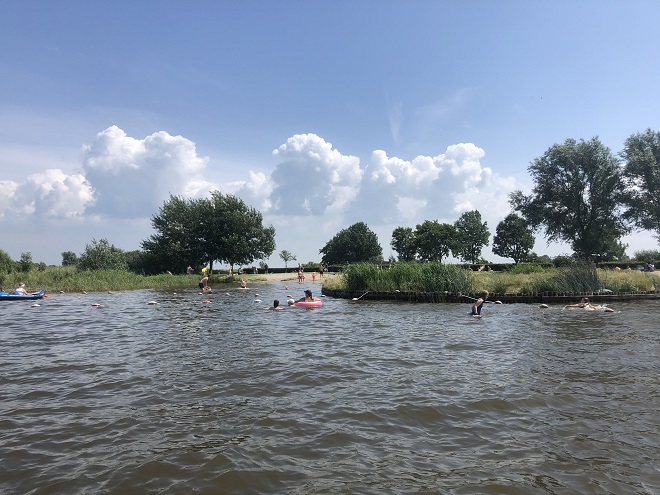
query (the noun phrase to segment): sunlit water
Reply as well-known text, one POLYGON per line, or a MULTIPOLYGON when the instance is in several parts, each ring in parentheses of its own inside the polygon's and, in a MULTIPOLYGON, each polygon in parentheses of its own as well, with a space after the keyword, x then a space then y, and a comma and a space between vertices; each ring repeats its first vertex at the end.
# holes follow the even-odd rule
POLYGON ((614 314, 538 307, 534 305, 486 305, 483 319, 468 318, 469 304, 417 304, 326 299, 320 309, 288 308, 280 312, 262 310, 277 296, 284 304, 287 294, 300 297, 306 285, 269 284, 247 290, 223 289, 209 297, 190 289, 173 292, 145 291, 108 294, 53 294, 33 308, 32 302, 0 302, 0 494, 87 494, 346 493, 565 494, 575 493, 660 494, 660 335, 656 302, 618 303, 614 314))

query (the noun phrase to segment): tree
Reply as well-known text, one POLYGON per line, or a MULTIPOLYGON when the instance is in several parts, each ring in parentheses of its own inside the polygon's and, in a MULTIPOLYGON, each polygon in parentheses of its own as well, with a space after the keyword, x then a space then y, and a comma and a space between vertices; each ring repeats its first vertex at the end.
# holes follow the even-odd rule
POLYGON ((417 257, 423 261, 435 261, 440 262, 452 252, 456 249, 456 231, 453 225, 446 223, 441 224, 436 220, 433 221, 427 220, 421 224, 417 224, 415 232, 415 241, 417 257))
POLYGON ((568 242, 579 258, 589 260, 602 254, 603 249, 629 231, 620 213, 623 190, 622 176, 617 159, 596 137, 588 141, 568 139, 564 144, 555 144, 531 163, 528 169, 535 183, 532 194, 526 196, 520 191, 511 192, 510 202, 514 210, 519 211, 533 229, 544 228, 548 242, 563 241, 568 242))
POLYGON ((514 213, 510 213, 507 217, 496 226, 496 233, 493 240, 493 253, 504 258, 511 258, 517 263, 527 261, 533 248, 535 241, 533 231, 527 224, 523 218, 514 213))
POLYGON ((279 254, 280 258, 285 262, 285 272, 288 268, 288 262, 291 261, 295 261, 297 257, 287 250, 282 250, 279 254))
POLYGON ((653 231, 660 242, 660 133, 647 129, 645 133, 632 134, 626 141, 621 156, 624 160, 623 176, 626 187, 625 202, 628 208, 624 216, 629 219, 639 228, 653 231))
POLYGON ((29 252, 25 252, 21 253, 21 258, 19 262, 19 266, 21 271, 24 272, 29 272, 32 267, 33 263, 32 254, 29 252))
POLYGON ((320 263, 333 265, 340 264, 373 261, 382 261, 382 249, 378 241, 377 235, 366 226, 365 222, 358 222, 343 230, 336 234, 318 253, 324 254, 320 263))
POLYGON ((391 247, 398 253, 400 261, 413 261, 416 256, 416 251, 415 234, 412 228, 408 227, 396 227, 392 234, 391 247))
POLYGON ((210 199, 188 199, 172 196, 162 206, 158 215, 152 216, 152 225, 157 232, 141 243, 142 247, 150 256, 160 272, 167 270, 183 273, 188 265, 198 266, 209 264, 212 271, 214 261, 227 262, 233 269, 234 264, 248 264, 255 260, 269 257, 275 249, 275 231, 273 227, 264 227, 262 214, 234 196, 224 195, 217 191, 212 191, 210 199))
POLYGON ((487 226, 487 222, 481 222, 481 213, 477 210, 471 210, 463 213, 454 224, 457 236, 457 245, 455 253, 462 260, 473 264, 478 262, 481 257, 481 253, 483 246, 487 246, 489 242, 490 233, 487 226))
POLYGON ((122 250, 110 244, 107 239, 103 238, 98 241, 93 239, 91 243, 86 245, 84 252, 79 256, 78 268, 81 270, 127 270, 126 259, 122 250))
POLYGON ((0 273, 9 273, 13 270, 14 262, 10 256, 4 250, 0 249, 0 273))
POLYGON ((78 258, 75 252, 71 251, 66 251, 61 253, 62 259, 62 266, 75 266, 78 262, 78 258))
POLYGON ((234 264, 249 264, 258 259, 268 258, 275 251, 275 227, 263 227, 263 215, 254 208, 249 206, 240 199, 231 195, 224 195, 217 191, 212 191, 208 206, 208 216, 205 215, 204 230, 205 245, 207 252, 206 257, 212 268, 212 262, 216 260, 227 263, 233 268, 234 264))

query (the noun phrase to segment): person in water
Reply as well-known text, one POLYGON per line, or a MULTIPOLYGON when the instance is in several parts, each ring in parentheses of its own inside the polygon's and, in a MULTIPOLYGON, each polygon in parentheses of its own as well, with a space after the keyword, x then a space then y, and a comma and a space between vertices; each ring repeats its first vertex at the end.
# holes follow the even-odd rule
POLYGON ((606 312, 615 312, 614 309, 606 305, 592 305, 588 298, 584 297, 579 303, 565 305, 564 308, 579 308, 589 310, 600 310, 606 312))
POLYGON ((273 302, 273 306, 266 309, 273 310, 283 310, 283 308, 278 304, 280 304, 279 300, 275 299, 273 302))
POLYGON ((481 314, 482 307, 487 298, 489 294, 488 291, 484 290, 481 293, 480 298, 477 299, 474 303, 472 307, 471 314, 473 316, 480 316, 481 314))
POLYGON ((208 276, 204 276, 200 281, 198 285, 200 290, 203 292, 201 293, 207 293, 208 291, 208 282, 209 278, 208 276))
POLYGON ((295 302, 309 302, 320 301, 320 299, 316 297, 313 297, 311 290, 305 290, 304 292, 305 296, 297 301, 295 302))
POLYGON ((583 297, 579 303, 577 303, 563 306, 566 308, 577 308, 590 309, 594 309, 594 306, 592 306, 588 298, 584 297, 584 299, 583 297))

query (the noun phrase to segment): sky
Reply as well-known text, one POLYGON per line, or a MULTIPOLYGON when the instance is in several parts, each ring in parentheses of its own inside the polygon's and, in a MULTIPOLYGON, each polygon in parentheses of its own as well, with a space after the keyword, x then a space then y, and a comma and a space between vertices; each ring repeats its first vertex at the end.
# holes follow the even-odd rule
MULTIPOLYGON (((90 242, 104 238, 123 250, 136 250, 154 231, 150 221, 170 195, 200 199, 214 190, 237 196, 262 212, 265 224, 276 228, 276 249, 268 265, 283 266, 279 253, 287 249, 302 263, 320 261, 319 251, 339 231, 362 220, 378 235, 385 259, 397 254, 390 246, 392 230, 432 220, 453 223, 463 212, 478 209, 491 232, 491 243, 481 254, 490 261, 508 261, 491 254, 496 226, 511 210, 507 197, 515 189, 529 193, 534 185, 526 167, 555 143, 597 137, 616 154, 630 135, 649 129, 660 131, 659 1, 570 0, 362 1, 173 1, 1 0, 0 15, 0 248, 17 261, 27 251, 35 262, 60 265, 65 250, 81 254, 90 242)), ((625 238, 629 255, 640 249, 658 249, 651 232, 635 232, 625 238)), ((552 256, 571 253, 568 245, 547 243, 540 232, 533 251, 552 256)))

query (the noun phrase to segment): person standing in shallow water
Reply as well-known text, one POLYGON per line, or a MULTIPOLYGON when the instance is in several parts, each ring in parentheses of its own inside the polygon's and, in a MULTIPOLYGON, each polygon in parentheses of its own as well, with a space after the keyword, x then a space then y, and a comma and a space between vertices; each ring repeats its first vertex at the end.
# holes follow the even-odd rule
POLYGON ((488 291, 484 290, 481 293, 480 298, 477 299, 474 303, 472 307, 471 314, 473 316, 480 316, 481 314, 482 307, 487 298, 489 294, 488 291))

